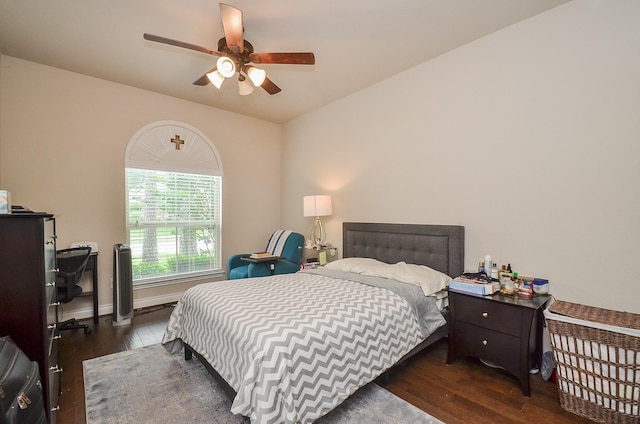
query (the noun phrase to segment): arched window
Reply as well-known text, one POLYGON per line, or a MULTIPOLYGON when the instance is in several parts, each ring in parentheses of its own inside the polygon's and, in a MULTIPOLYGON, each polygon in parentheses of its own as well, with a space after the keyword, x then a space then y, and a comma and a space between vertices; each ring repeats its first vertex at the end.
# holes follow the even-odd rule
POLYGON ((221 273, 221 206, 222 164, 215 146, 202 132, 184 123, 172 121, 156 121, 138 130, 130 140, 125 155, 126 185, 126 207, 128 242, 131 249, 134 286, 157 285, 185 281, 221 273))

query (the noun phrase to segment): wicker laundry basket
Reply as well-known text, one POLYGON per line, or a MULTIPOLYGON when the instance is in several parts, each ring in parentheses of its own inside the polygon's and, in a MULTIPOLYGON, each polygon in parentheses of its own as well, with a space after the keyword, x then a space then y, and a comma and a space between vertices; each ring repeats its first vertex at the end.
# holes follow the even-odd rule
POLYGON ((566 410, 600 423, 640 423, 640 315, 631 313, 610 310, 560 301, 556 301, 544 313, 550 334, 561 406, 566 410))

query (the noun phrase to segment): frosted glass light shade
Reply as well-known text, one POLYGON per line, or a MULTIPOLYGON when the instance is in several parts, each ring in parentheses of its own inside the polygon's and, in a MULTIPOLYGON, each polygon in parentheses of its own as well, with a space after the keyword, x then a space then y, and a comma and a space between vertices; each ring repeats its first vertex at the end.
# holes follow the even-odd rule
POLYGON ((208 78, 214 86, 219 90, 221 86, 225 79, 225 77, 217 70, 214 71, 207 74, 208 78))
POLYGON ((249 78, 256 87, 257 87, 261 86, 264 82, 266 78, 266 71, 263 70, 252 66, 247 67, 247 74, 249 78))
POLYGON ((228 78, 232 77, 235 73, 236 69, 235 64, 229 57, 221 56, 217 61, 217 69, 220 74, 225 77, 228 78))
POLYGON ((248 95, 250 95, 254 90, 253 86, 249 82, 247 79, 239 79, 238 83, 239 85, 239 94, 243 96, 248 95))

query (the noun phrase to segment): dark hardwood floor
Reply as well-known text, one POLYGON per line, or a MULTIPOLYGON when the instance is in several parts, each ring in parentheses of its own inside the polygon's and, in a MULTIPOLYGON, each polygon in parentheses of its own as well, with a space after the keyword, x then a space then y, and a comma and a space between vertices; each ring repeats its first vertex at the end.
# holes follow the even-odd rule
MULTIPOLYGON (((503 371, 484 366, 476 359, 459 359, 451 365, 445 365, 447 349, 446 340, 442 340, 409 360, 390 375, 386 385, 386 389, 448 424, 476 423, 480 424, 509 423, 591 423, 560 408, 555 384, 543 381, 539 374, 531 376, 531 398, 523 396, 518 380, 503 371)), ((81 330, 65 331, 61 343, 61 364, 64 370, 61 376, 60 410, 58 414, 58 423, 63 424, 85 423, 85 412, 82 361, 92 358, 160 342, 168 319, 174 308, 168 306, 138 310, 131 325, 118 327, 112 326, 110 317, 101 317, 97 326, 92 324, 93 332, 87 336, 81 330)))

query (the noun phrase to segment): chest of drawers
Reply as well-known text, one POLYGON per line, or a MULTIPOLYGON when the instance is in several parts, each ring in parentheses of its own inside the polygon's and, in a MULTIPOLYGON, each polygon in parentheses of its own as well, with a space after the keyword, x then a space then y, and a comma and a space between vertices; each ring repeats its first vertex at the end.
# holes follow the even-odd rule
POLYGON ((36 213, 23 214, 0 215, 0 335, 9 335, 22 351, 32 360, 38 362, 43 391, 45 407, 50 423, 55 424, 58 406, 59 382, 58 342, 60 337, 57 329, 58 313, 56 298, 56 262, 55 221, 52 215, 36 213))
POLYGON ((449 291, 450 320, 449 327, 449 343, 447 363, 452 363, 457 357, 470 356, 479 358, 506 369, 520 380, 523 392, 526 396, 530 396, 529 377, 529 369, 540 365, 542 342, 542 309, 552 297, 547 295, 530 298, 511 297, 498 294, 491 296, 480 296, 449 291))

